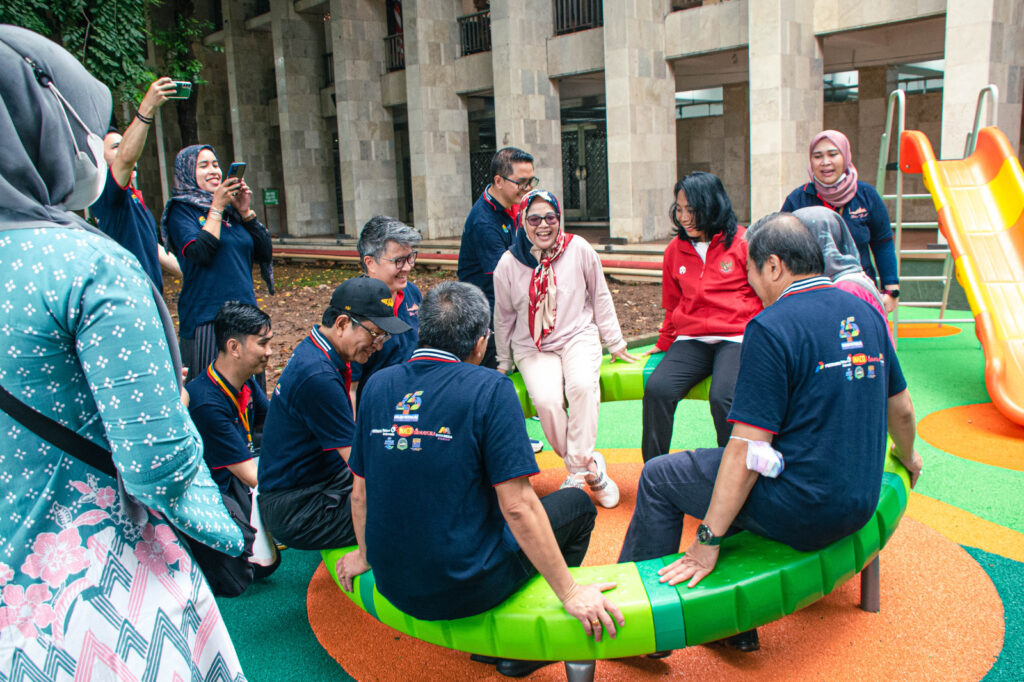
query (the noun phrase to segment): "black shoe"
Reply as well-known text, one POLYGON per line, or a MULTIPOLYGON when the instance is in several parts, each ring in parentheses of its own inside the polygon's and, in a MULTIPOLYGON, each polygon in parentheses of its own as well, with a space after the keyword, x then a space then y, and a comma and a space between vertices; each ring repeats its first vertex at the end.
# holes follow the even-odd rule
POLYGON ((508 659, 500 659, 496 666, 497 672, 505 676, 512 677, 524 677, 537 670, 554 662, 555 661, 539 661, 508 659))
POLYGON ((661 659, 666 658, 672 654, 674 650, 665 650, 663 651, 659 651, 648 654, 645 657, 649 659, 661 659))
POLYGON ((721 639, 716 642, 726 647, 746 653, 757 651, 760 649, 758 634, 756 629, 752 629, 727 638, 721 639))
POLYGON ((470 660, 476 662, 491 665, 496 665, 501 659, 494 657, 478 654, 471 654, 470 660))

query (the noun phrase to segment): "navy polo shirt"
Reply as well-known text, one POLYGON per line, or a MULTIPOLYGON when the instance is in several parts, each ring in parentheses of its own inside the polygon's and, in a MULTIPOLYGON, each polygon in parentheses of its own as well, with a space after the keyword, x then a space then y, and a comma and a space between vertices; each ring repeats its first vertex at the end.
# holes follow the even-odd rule
POLYGON ((258 472, 258 478, 261 492, 307 487, 327 480, 340 473, 348 475, 348 469, 336 449, 352 446, 355 426, 348 391, 348 368, 316 326, 305 339, 297 345, 276 385, 264 428, 258 472))
MULTIPOLYGON (((894 239, 888 212, 883 201, 873 186, 858 180, 856 195, 839 212, 846 223, 857 246, 864 271, 874 282, 881 278, 882 285, 898 284, 897 268, 894 239), (879 270, 876 277, 875 264, 879 270)), ((834 209, 818 195, 815 185, 812 181, 791 192, 785 201, 781 210, 788 212, 810 206, 823 206, 834 209)))
POLYGON ((185 256, 184 251, 197 237, 206 221, 207 210, 174 201, 168 213, 167 226, 177 259, 183 272, 183 282, 178 301, 179 331, 182 338, 191 339, 197 326, 211 322, 224 302, 234 300, 257 305, 253 287, 252 272, 254 245, 253 238, 243 225, 230 222, 223 216, 218 249, 212 263, 204 267, 185 256))
POLYGON ((779 300, 752 319, 745 329, 740 368, 729 419, 775 433, 772 445, 783 454, 785 469, 776 479, 759 476, 743 509, 754 514, 769 536, 802 551, 818 549, 861 528, 873 514, 879 497, 886 440, 888 399, 907 387, 883 320, 869 304, 832 286, 827 277, 812 277, 792 283, 779 300))
POLYGON ((462 618, 488 610, 506 598, 510 588, 529 575, 517 555, 518 546, 502 515, 494 485, 539 472, 526 432, 522 412, 511 380, 495 371, 459 361, 454 355, 433 349, 419 349, 408 362, 378 371, 367 383, 359 409, 357 435, 348 464, 354 474, 365 478, 367 512, 365 542, 378 589, 400 610, 423 620, 462 618))
POLYGON ((418 311, 423 297, 417 286, 409 281, 404 289, 395 293, 395 313, 398 318, 410 325, 411 329, 404 333, 393 335, 380 349, 373 353, 365 364, 354 362, 350 363, 352 381, 360 382, 357 392, 357 399, 361 397, 364 384, 372 374, 380 369, 407 361, 418 345, 418 311))
POLYGON ((250 428, 254 432, 264 422, 268 409, 269 402, 263 390, 252 376, 247 380, 240 391, 236 391, 230 383, 222 379, 231 396, 227 395, 207 371, 193 379, 186 387, 189 393, 189 413, 203 440, 204 458, 214 479, 223 493, 227 494, 232 474, 226 467, 252 459, 255 454, 235 403, 241 394, 246 397, 245 409, 250 428))
POLYGON ((502 255, 510 248, 516 227, 513 214, 489 194, 489 184, 473 206, 466 219, 460 245, 457 274, 458 280, 476 285, 483 291, 489 302, 493 317, 494 300, 493 274, 502 255))
POLYGON ((159 291, 163 291, 162 273, 158 257, 158 246, 156 224, 152 215, 145 204, 141 192, 130 185, 121 188, 113 177, 112 171, 108 171, 103 193, 88 209, 97 219, 99 228, 136 257, 145 272, 159 291))

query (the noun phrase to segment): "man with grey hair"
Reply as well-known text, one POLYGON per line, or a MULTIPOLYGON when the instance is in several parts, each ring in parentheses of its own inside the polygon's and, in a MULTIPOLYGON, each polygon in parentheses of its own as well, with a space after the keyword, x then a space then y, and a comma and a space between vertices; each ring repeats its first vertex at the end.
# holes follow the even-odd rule
POLYGON ((421 240, 421 235, 415 229, 392 217, 379 215, 373 217, 364 225, 358 240, 357 247, 364 276, 382 281, 387 285, 391 293, 395 315, 412 327, 408 333, 392 336, 365 364, 351 362, 352 382, 352 404, 356 406, 366 380, 376 371, 408 360, 417 346, 418 315, 423 296, 417 286, 408 280, 408 275, 415 263, 417 253, 414 248, 421 240))
MULTIPOLYGON (((673 585, 687 580, 691 588, 715 569, 722 538, 742 528, 802 551, 816 551, 858 530, 872 517, 879 499, 887 428, 894 444, 893 452, 908 470, 913 487, 923 467, 915 448, 914 408, 884 321, 866 302, 836 288, 823 273, 823 261, 817 241, 792 214, 771 214, 749 229, 747 279, 765 306, 746 326, 737 385, 729 417, 734 426, 727 447, 673 453, 647 461, 639 481, 636 505, 619 561, 640 561, 677 552, 685 513, 704 520, 685 555, 658 571, 662 581, 673 585)), ((758 648, 756 629, 733 637, 729 644, 746 651, 758 648)))
MULTIPOLYGON (((567 568, 579 565, 585 555, 596 516, 594 504, 583 490, 568 487, 538 499, 528 478, 539 472, 525 429, 521 408, 510 378, 480 366, 489 336, 490 309, 482 291, 472 284, 446 281, 429 290, 421 308, 419 345, 409 362, 379 371, 366 385, 348 468, 355 474, 351 500, 354 529, 360 549, 340 559, 337 573, 350 591, 353 577, 373 567, 377 589, 403 612, 424 620, 456 619, 482 613, 505 600, 539 571, 568 611, 599 642, 604 632, 613 637, 623 622, 621 611, 601 593, 616 584, 579 585, 567 568)), ((525 675, 546 663, 490 659, 504 675, 525 675)))

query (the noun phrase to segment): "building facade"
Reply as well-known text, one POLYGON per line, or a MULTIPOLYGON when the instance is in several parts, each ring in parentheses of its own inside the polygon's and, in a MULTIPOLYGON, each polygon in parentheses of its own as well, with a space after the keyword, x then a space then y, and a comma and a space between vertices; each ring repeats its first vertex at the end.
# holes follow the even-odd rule
MULTIPOLYGON (((666 237, 674 181, 690 170, 708 170, 722 177, 743 223, 779 208, 788 191, 807 180, 807 144, 818 130, 835 127, 849 135, 861 178, 874 183, 889 93, 901 87, 907 90, 907 127, 925 130, 946 159, 961 156, 983 86, 998 86, 998 125, 1015 144, 1020 142, 1024 72, 1024 4, 1017 0, 883 0, 868 3, 833 0, 490 0, 215 0, 195 5, 216 26, 200 51, 206 83, 197 86, 200 140, 215 145, 223 163, 245 160, 257 210, 276 234, 293 237, 354 235, 370 216, 384 212, 408 220, 428 238, 457 237, 470 206, 487 179, 487 165, 495 149, 512 144, 533 153, 542 186, 565 198, 567 218, 580 224, 607 225, 609 236, 635 242, 666 237), (851 74, 856 86, 834 86, 839 74, 851 74), (684 94, 713 92, 706 103, 684 94)), ((181 142, 173 117, 164 110, 157 136, 139 167, 151 204, 181 142)), ((166 9, 156 8, 153 23, 167 21, 166 9)))

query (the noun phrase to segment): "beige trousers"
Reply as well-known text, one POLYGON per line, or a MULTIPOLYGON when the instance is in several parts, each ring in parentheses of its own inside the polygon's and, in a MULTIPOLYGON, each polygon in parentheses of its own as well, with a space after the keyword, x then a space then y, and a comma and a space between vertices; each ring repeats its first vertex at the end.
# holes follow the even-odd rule
POLYGON ((602 356, 600 339, 596 330, 590 330, 575 336, 562 350, 533 352, 514 359, 523 378, 531 401, 537 411, 545 436, 556 453, 564 459, 566 468, 571 474, 586 471, 592 460, 597 431, 600 400, 599 373, 602 356), (568 401, 568 414, 565 406, 568 401))

